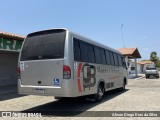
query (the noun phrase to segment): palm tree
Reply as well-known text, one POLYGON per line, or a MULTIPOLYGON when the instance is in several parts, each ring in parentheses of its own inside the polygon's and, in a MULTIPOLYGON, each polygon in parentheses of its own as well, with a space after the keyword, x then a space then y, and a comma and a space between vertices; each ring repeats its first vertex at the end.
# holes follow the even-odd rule
POLYGON ((150 59, 153 63, 154 62, 155 65, 157 60, 158 60, 157 53, 157 52, 154 51, 150 53, 150 59))

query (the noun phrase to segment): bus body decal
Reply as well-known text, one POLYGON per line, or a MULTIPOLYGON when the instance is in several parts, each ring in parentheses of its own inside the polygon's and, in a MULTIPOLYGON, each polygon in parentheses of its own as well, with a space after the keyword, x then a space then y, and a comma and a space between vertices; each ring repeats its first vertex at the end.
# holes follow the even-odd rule
POLYGON ((80 63, 78 67, 78 71, 77 75, 78 79, 78 88, 79 92, 83 92, 82 91, 80 80, 80 74, 82 67, 82 63, 80 63))
POLYGON ((89 88, 90 91, 90 88, 95 86, 96 82, 96 76, 95 78, 96 73, 96 69, 95 66, 87 64, 84 64, 82 69, 83 75, 83 88, 85 92, 85 88, 89 88), (91 79, 93 79, 93 82, 91 82, 91 79), (91 73, 92 70, 93 73, 91 73))

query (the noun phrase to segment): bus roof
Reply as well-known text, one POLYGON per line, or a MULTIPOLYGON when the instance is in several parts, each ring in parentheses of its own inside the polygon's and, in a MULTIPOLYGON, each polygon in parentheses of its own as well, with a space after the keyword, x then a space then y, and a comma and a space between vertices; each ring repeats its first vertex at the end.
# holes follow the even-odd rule
POLYGON ((117 53, 122 55, 119 51, 114 49, 110 47, 97 42, 91 39, 77 33, 71 31, 65 28, 50 28, 52 29, 47 29, 39 31, 33 32, 27 35, 28 36, 32 35, 33 34, 39 33, 45 31, 59 30, 63 30, 68 32, 69 33, 74 34, 74 35, 79 37, 80 38, 84 38, 79 40, 81 40, 95 45, 96 46, 102 47, 103 48, 117 53))

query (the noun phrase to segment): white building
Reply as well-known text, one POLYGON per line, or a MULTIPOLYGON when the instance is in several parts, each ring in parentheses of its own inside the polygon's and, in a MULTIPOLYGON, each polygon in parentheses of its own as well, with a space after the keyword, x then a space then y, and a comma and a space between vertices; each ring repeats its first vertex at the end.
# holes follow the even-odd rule
POLYGON ((150 61, 142 61, 137 63, 140 64, 141 68, 141 73, 144 73, 146 69, 146 68, 155 67, 155 66, 154 62, 150 61))
MULTIPOLYGON (((150 61, 140 61, 142 62, 137 62, 137 73, 140 74, 144 73, 146 69, 146 68, 151 67, 155 67, 154 62, 150 61)), ((129 60, 128 72, 130 76, 130 74, 135 74, 135 70, 136 66, 135 68, 135 62, 133 60, 129 60)))
POLYGON ((121 52, 124 57, 125 55, 126 64, 127 62, 128 71, 128 75, 132 74, 136 74, 134 75, 138 76, 138 72, 139 72, 141 68, 138 66, 137 61, 138 58, 141 58, 141 56, 137 48, 121 48, 117 50, 121 52))

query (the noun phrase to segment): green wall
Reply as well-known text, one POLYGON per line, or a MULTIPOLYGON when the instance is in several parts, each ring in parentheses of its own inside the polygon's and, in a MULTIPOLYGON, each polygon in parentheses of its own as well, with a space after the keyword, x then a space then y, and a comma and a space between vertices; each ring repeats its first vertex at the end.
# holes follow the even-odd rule
POLYGON ((4 38, 0 38, 0 49, 10 51, 20 51, 23 41, 21 40, 10 39, 4 38))

